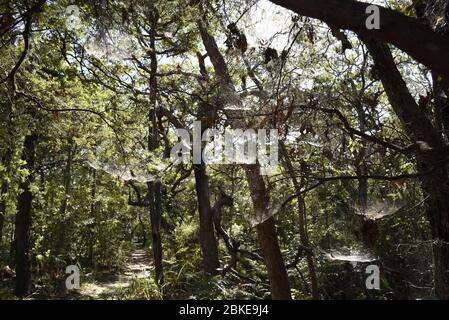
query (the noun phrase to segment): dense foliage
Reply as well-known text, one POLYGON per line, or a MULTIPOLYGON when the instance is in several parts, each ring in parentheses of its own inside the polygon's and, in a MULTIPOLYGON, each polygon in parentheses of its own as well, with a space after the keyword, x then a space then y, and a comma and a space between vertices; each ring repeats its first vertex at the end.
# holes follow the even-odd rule
MULTIPOLYGON (((413 54, 385 44, 382 38, 345 30, 327 20, 323 22, 263 0, 81 1, 20 0, 1 2, 0 11, 0 299, 30 298, 199 299, 404 299, 449 298, 448 268, 449 254, 449 179, 446 171, 449 116, 446 77, 413 59, 413 54), (195 121, 223 133, 227 128, 279 129, 279 164, 266 175, 260 175, 260 165, 172 163, 169 153, 178 142, 174 129, 184 128, 192 132, 195 121), (75 264, 81 271, 81 289, 67 290, 65 268, 75 264), (368 265, 380 269, 380 287, 374 290, 366 285, 368 265), (112 290, 99 290, 111 282, 117 284, 112 290), (135 274, 128 273, 135 258, 135 274)), ((420 1, 390 0, 379 2, 427 27, 431 33, 448 36, 448 1, 420 1)))

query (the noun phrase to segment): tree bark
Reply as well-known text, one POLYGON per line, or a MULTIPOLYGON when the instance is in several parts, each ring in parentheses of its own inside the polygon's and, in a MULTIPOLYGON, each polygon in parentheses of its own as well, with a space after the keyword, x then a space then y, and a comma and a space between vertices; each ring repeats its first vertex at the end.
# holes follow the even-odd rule
MULTIPOLYGON (((430 224, 433 243, 434 277, 435 294, 438 299, 449 299, 449 180, 445 154, 437 152, 428 153, 418 150, 416 156, 418 172, 425 173, 432 169, 432 173, 421 178, 423 197, 424 195, 427 218, 430 224)), ((391 104, 409 136, 415 142, 420 141, 424 143, 430 148, 440 148, 444 143, 441 136, 417 104, 411 95, 395 64, 393 57, 387 46, 366 37, 364 40, 375 62, 375 65, 391 104)))
MULTIPOLYGON (((264 254, 264 259, 270 282, 271 293, 273 299, 291 299, 290 287, 284 261, 281 253, 275 227, 274 220, 272 217, 257 226, 257 232, 260 245, 264 254)), ((220 99, 224 105, 235 105, 241 110, 244 108, 241 100, 237 93, 225 61, 219 50, 215 40, 208 32, 202 21, 198 21, 198 25, 203 43, 210 58, 220 84, 220 99)), ((257 163, 253 165, 243 165, 249 186, 256 217, 265 217, 269 215, 269 193, 265 186, 265 182, 260 174, 260 167, 257 163)), ((245 122, 232 120, 232 128, 245 128, 245 122)), ((239 111, 233 116, 230 111, 226 111, 227 116, 238 119, 242 116, 239 111)))
POLYGON ((449 180, 447 177, 448 173, 446 168, 442 168, 436 173, 422 181, 423 194, 426 199, 425 204, 427 218, 430 224, 433 243, 434 284, 435 288, 435 296, 439 299, 449 300, 449 190, 449 180))
POLYGON ((148 182, 148 189, 149 203, 150 213, 151 231, 152 241, 152 247, 154 263, 155 271, 155 277, 158 284, 162 285, 164 281, 163 274, 163 266, 162 262, 163 256, 162 248, 161 229, 161 183, 157 181, 158 182, 148 182))
POLYGON ((380 30, 369 30, 365 27, 368 16, 365 9, 371 4, 349 0, 270 0, 274 3, 291 10, 300 15, 316 18, 325 22, 336 28, 350 30, 362 36, 369 36, 379 41, 392 44, 407 53, 419 62, 425 65, 438 74, 449 80, 449 65, 446 58, 449 51, 449 42, 447 38, 436 33, 430 28, 422 23, 418 20, 404 15, 396 11, 380 7, 380 30))
MULTIPOLYGON (((158 65, 156 49, 156 38, 159 15, 157 9, 153 7, 150 11, 150 30, 149 34, 150 42, 150 50, 149 54, 151 63, 150 68, 150 77, 149 81, 150 87, 150 99, 151 109, 149 113, 148 126, 148 149, 150 152, 154 151, 158 148, 159 144, 157 125, 157 96, 158 88, 157 75, 158 65)), ((156 282, 160 285, 164 283, 163 268, 163 257, 161 233, 162 203, 161 205, 161 181, 147 182, 148 191, 150 218, 152 234, 152 247, 155 269, 155 276, 156 282)))
POLYGON ((213 274, 217 274, 219 266, 218 251, 218 245, 214 230, 213 218, 213 214, 211 206, 210 197, 209 181, 206 170, 206 165, 203 163, 193 166, 195 178, 195 189, 196 189, 200 220, 200 244, 203 257, 203 267, 206 272, 213 274))
POLYGON ((26 161, 26 168, 29 172, 29 173, 25 180, 19 183, 18 209, 15 222, 15 232, 16 236, 15 253, 15 269, 16 273, 15 294, 19 297, 24 297, 30 294, 31 286, 31 236, 32 214, 32 203, 33 195, 30 189, 30 186, 34 179, 35 150, 37 141, 37 134, 26 135, 22 155, 22 160, 26 161))
MULTIPOLYGON (((272 216, 268 219, 256 226, 259 243, 262 249, 264 261, 267 268, 272 298, 278 300, 287 300, 291 299, 290 288, 286 269, 278 241, 274 218, 272 216)), ((256 217, 260 217, 267 216, 267 211, 270 206, 269 194, 262 176, 260 174, 260 167, 257 165, 245 165, 244 167, 255 212, 256 217)))

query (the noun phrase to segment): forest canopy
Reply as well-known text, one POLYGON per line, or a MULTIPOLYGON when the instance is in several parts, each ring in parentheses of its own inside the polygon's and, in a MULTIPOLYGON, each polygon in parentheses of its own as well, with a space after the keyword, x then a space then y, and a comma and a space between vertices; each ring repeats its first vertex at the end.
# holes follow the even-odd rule
POLYGON ((166 0, 19 0, 0 3, 0 299, 223 299, 327 300, 380 299, 449 299, 449 4, 448 0, 166 0))

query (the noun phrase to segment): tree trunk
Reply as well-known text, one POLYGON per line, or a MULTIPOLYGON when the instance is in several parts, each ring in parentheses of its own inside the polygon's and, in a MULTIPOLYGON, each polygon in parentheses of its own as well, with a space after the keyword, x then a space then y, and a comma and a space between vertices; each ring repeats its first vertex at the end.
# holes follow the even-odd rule
POLYGON ((298 222, 299 234, 301 245, 307 248, 306 254, 306 258, 309 271, 309 276, 311 284, 312 290, 312 294, 313 298, 317 300, 320 299, 318 287, 318 282, 315 267, 313 252, 307 235, 306 228, 306 220, 304 206, 305 208, 304 199, 301 193, 301 188, 296 176, 294 168, 287 151, 284 141, 281 140, 279 144, 281 153, 284 159, 285 166, 294 186, 295 192, 297 195, 298 217, 298 222))
POLYGON ((95 233, 94 228, 96 228, 96 207, 97 177, 97 173, 95 168, 91 168, 92 177, 91 192, 91 196, 90 215, 92 222, 89 234, 88 262, 91 267, 95 266, 94 265, 94 251, 95 237, 95 233))
POLYGON ((25 180, 19 183, 19 191, 20 193, 18 198, 17 213, 15 223, 16 244, 15 245, 15 269, 16 273, 15 294, 19 297, 24 297, 30 294, 31 286, 31 243, 32 205, 33 194, 30 189, 30 186, 34 179, 33 170, 34 172, 35 155, 35 151, 37 139, 37 135, 33 134, 25 136, 22 160, 26 161, 26 169, 28 169, 29 173, 25 180))
POLYGON ((71 186, 72 172, 72 164, 74 148, 74 142, 72 137, 67 137, 67 158, 66 165, 64 171, 63 181, 64 187, 64 194, 59 211, 59 220, 60 218, 58 229, 59 236, 56 245, 56 255, 66 253, 65 250, 67 242, 67 234, 68 222, 65 217, 67 211, 68 201, 70 193, 71 186))
MULTIPOLYGON (((378 225, 376 221, 369 219, 366 215, 368 207, 368 180, 364 177, 358 179, 358 199, 360 210, 364 215, 361 218, 361 238, 363 243, 367 249, 374 253, 378 235, 378 225)), ((355 156, 356 158, 355 162, 356 174, 359 176, 365 176, 369 175, 368 168, 366 162, 367 148, 364 142, 363 145, 355 156)), ((359 126, 359 130, 362 132, 366 132, 367 128, 366 119, 366 115, 363 109, 361 101, 356 101, 356 109, 359 126)))
POLYGON ((422 183, 423 195, 425 198, 425 205, 427 217, 430 223, 433 245, 434 279, 435 293, 436 297, 440 299, 449 300, 449 182, 447 168, 442 168, 436 173, 424 179, 422 183))
POLYGON ((396 66, 392 55, 388 47, 370 39, 363 39, 375 61, 375 67, 380 77, 390 102, 392 106, 412 141, 426 144, 430 152, 419 149, 416 153, 418 172, 423 173, 422 188, 425 203, 427 218, 430 224, 433 242, 434 276, 435 294, 438 299, 449 299, 449 179, 447 169, 445 153, 431 150, 440 148, 444 144, 439 134, 425 114, 419 107, 411 95, 396 66), (433 170, 432 174, 428 174, 429 170, 433 170))
POLYGON ((210 197, 209 181, 206 170, 206 165, 202 163, 193 166, 195 178, 195 185, 199 210, 200 230, 200 244, 203 257, 203 269, 207 272, 213 274, 217 274, 217 269, 219 268, 218 249, 217 240, 215 234, 213 220, 213 214, 211 206, 210 197))
MULTIPOLYGON (((291 299, 290 289, 286 269, 277 238, 274 220, 272 217, 257 226, 257 232, 260 245, 264 254, 264 259, 267 269, 273 299, 291 299)), ((220 98, 223 104, 236 106, 238 110, 244 110, 243 105, 241 100, 237 93, 225 61, 218 48, 216 41, 208 32, 202 21, 198 20, 198 25, 202 39, 204 45, 208 54, 220 83, 220 98)), ((265 187, 265 183, 260 173, 260 166, 256 164, 254 165, 243 165, 249 186, 256 217, 266 217, 269 213, 269 193, 265 187)), ((245 120, 232 120, 232 128, 246 128, 245 120)), ((225 114, 232 119, 239 119, 244 118, 240 111, 233 113, 228 110, 225 114)))
MULTIPOLYGON (((196 189, 200 219, 200 243, 203 254, 203 267, 205 271, 212 274, 218 274, 217 268, 219 267, 218 242, 215 232, 214 217, 214 211, 211 204, 211 195, 209 181, 207 174, 207 165, 202 161, 200 165, 194 164, 193 166, 196 183, 196 189)), ((201 103, 199 104, 197 117, 199 122, 201 120, 201 136, 211 124, 207 123, 205 115, 214 111, 207 104, 201 103)), ((200 152, 203 154, 203 145, 201 144, 200 152)), ((200 70, 202 65, 200 61, 200 70)))
POLYGON ((161 231, 161 209, 162 211, 161 202, 161 182, 149 182, 148 185, 149 204, 150 208, 150 216, 152 235, 152 248, 154 261, 155 271, 155 277, 158 284, 162 285, 164 280, 163 277, 163 267, 162 263, 163 255, 162 248, 161 231))
MULTIPOLYGON (((256 226, 259 243, 262 249, 264 260, 267 268, 272 298, 278 300, 291 300, 290 288, 286 269, 278 241, 274 218, 271 216, 265 221, 256 226)), ((260 167, 257 165, 247 165, 244 167, 246 175, 254 208, 256 217, 266 217, 270 206, 269 194, 266 188, 265 183, 260 173, 260 167)))
MULTIPOLYGON (((151 25, 149 34, 150 42, 150 62, 151 60, 149 86, 150 84, 150 99, 151 109, 149 113, 148 126, 148 150, 151 152, 157 149, 159 145, 158 133, 157 102, 158 88, 157 75, 158 65, 156 49, 156 42, 157 26, 159 18, 159 13, 156 8, 153 7, 150 11, 150 23, 151 25)), ((161 232, 162 205, 161 202, 161 181, 147 182, 151 227, 152 233, 152 248, 155 267, 155 274, 156 282, 160 285, 162 285, 164 280, 163 273, 163 258, 161 232)))

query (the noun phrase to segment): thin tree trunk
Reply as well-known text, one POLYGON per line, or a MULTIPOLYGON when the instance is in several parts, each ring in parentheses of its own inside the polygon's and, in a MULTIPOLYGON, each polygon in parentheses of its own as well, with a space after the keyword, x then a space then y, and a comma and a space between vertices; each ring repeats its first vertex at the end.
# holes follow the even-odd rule
POLYGON ((195 178, 195 185, 199 210, 200 230, 200 244, 203 257, 203 269, 207 272, 213 274, 217 274, 219 266, 218 251, 218 245, 214 229, 213 218, 213 214, 211 206, 210 197, 209 181, 206 170, 206 165, 203 163, 193 166, 195 178))
POLYGON ((16 218, 15 223, 16 244, 15 245, 15 269, 16 273, 15 294, 19 297, 24 297, 30 294, 31 286, 31 235, 32 213, 32 203, 33 195, 30 189, 30 186, 34 179, 35 150, 37 141, 37 134, 26 135, 23 149, 22 160, 26 161, 26 169, 28 169, 29 173, 25 180, 19 183, 19 193, 16 218))
MULTIPOLYGON (((151 26, 149 34, 150 42, 150 58, 151 62, 150 71, 150 97, 151 109, 149 113, 148 129, 148 150, 151 152, 157 149, 159 144, 157 125, 157 89, 158 91, 157 75, 158 65, 156 49, 156 41, 157 25, 159 18, 159 14, 156 8, 152 7, 150 14, 150 22, 151 26)), ((158 181, 147 183, 148 190, 150 218, 152 234, 152 248, 155 267, 155 277, 158 284, 162 285, 164 280, 163 275, 163 266, 162 262, 163 258, 161 232, 162 202, 161 195, 161 183, 158 181)))
POLYGON ((304 206, 305 208, 304 199, 301 193, 301 188, 298 180, 297 180, 294 168, 287 151, 284 141, 281 140, 279 143, 281 153, 284 159, 285 166, 294 186, 295 192, 297 195, 298 217, 298 221, 299 233, 301 245, 307 248, 306 253, 306 258, 309 271, 309 276, 311 284, 312 290, 312 294, 313 298, 317 300, 320 299, 318 287, 318 283, 315 266, 314 258, 312 249, 307 235, 306 228, 306 220, 304 206))
MULTIPOLYGON (((374 253, 378 235, 378 226, 376 221, 369 219, 366 215, 368 207, 368 179, 364 178, 358 178, 358 199, 360 211, 366 214, 361 217, 361 239, 366 248, 374 253)), ((369 175, 366 159, 367 149, 365 142, 356 156, 355 166, 357 176, 365 176, 369 175)), ((364 133, 367 129, 366 116, 360 101, 356 102, 356 109, 359 126, 359 130, 364 133)))
POLYGON ((161 235, 160 231, 161 229, 161 186, 160 182, 148 182, 148 189, 150 213, 151 226, 152 234, 152 248, 154 261, 155 271, 155 276, 158 284, 163 285, 163 270, 162 259, 163 257, 161 235))
MULTIPOLYGON (((201 164, 194 164, 193 167, 195 179, 195 185, 198 203, 200 226, 200 246, 202 251, 203 259, 202 263, 204 271, 205 271, 211 274, 217 274, 219 266, 218 241, 214 230, 218 227, 215 223, 214 210, 211 205, 211 195, 209 181, 207 174, 207 168, 206 164, 202 162, 201 164)), ((208 105, 204 103, 200 103, 198 109, 197 120, 201 122, 201 136, 205 130, 211 126, 211 123, 206 123, 208 118, 207 116, 215 111, 208 105)), ((206 80, 210 80, 205 65, 205 57, 198 53, 197 55, 201 76, 206 80)), ((201 143, 201 154, 203 154, 203 146, 201 143)))
POLYGON ((96 228, 96 198, 97 176, 96 178, 97 173, 95 168, 91 169, 92 174, 91 195, 90 216, 92 220, 92 222, 89 235, 89 239, 88 258, 89 264, 92 268, 94 265, 94 255, 93 251, 95 242, 95 235, 94 228, 96 228))
MULTIPOLYGON (((286 269, 278 241, 274 218, 271 216, 265 221, 257 225, 256 229, 260 246, 261 246, 265 263, 268 273, 272 298, 278 300, 287 300, 291 299, 290 288, 286 269)), ((262 176, 260 174, 260 167, 257 165, 245 165, 244 167, 255 212, 256 217, 266 217, 270 206, 269 194, 262 176)))
POLYGON ((65 216, 67 211, 68 201, 70 193, 71 185, 71 178, 73 154, 73 138, 68 136, 67 141, 67 158, 66 165, 64 171, 63 181, 64 187, 64 194, 61 205, 59 209, 59 217, 60 221, 59 223, 58 230, 59 234, 57 243, 56 254, 64 253, 65 246, 67 242, 66 235, 67 237, 67 222, 65 216))

